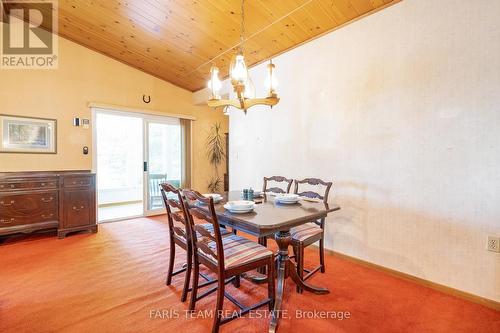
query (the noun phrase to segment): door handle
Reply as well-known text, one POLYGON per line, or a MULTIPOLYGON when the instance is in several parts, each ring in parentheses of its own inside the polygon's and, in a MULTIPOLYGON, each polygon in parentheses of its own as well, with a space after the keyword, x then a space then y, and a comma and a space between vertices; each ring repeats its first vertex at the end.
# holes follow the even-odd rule
POLYGON ((148 162, 144 161, 143 164, 143 171, 146 172, 148 171, 148 162))

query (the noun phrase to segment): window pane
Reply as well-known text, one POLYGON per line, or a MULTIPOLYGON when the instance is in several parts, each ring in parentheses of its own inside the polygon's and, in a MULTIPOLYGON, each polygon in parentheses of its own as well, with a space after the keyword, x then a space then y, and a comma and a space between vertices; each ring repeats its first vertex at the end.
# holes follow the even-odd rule
POLYGON ((182 168, 181 128, 179 124, 149 123, 149 208, 150 210, 162 208, 161 194, 159 190, 159 183, 168 182, 179 188, 181 182, 182 168))
POLYGON ((142 205, 143 197, 143 140, 142 129, 143 123, 141 118, 114 115, 101 113, 97 113, 96 118, 97 150, 98 193, 99 215, 100 220, 138 215, 143 213, 142 205), (135 209, 117 209, 127 204, 135 209))

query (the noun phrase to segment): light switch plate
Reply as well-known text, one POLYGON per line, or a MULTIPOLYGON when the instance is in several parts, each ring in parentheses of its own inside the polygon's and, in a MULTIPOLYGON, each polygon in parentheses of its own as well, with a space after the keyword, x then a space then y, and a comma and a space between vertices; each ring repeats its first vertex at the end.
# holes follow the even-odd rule
POLYGON ((500 237, 490 236, 488 236, 488 240, 487 247, 488 251, 490 251, 500 253, 500 237))

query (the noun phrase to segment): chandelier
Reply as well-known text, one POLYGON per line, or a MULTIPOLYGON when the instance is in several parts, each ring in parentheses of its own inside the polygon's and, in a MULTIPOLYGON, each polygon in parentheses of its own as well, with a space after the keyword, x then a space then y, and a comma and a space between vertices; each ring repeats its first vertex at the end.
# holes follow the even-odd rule
POLYGON ((226 113, 228 107, 231 106, 242 110, 246 113, 248 108, 257 105, 269 105, 271 108, 279 102, 279 99, 276 92, 277 81, 274 73, 275 67, 271 59, 267 67, 267 76, 266 80, 267 96, 263 98, 255 98, 255 87, 249 75, 247 65, 246 67, 243 51, 244 34, 245 30, 244 0, 242 0, 241 7, 242 18, 241 19, 241 26, 240 41, 237 53, 232 58, 229 69, 229 75, 233 89, 236 94, 236 99, 221 99, 220 92, 222 85, 219 76, 219 70, 216 66, 212 66, 210 72, 210 79, 207 85, 211 92, 210 96, 207 102, 208 106, 215 108, 219 107, 223 107, 226 113))

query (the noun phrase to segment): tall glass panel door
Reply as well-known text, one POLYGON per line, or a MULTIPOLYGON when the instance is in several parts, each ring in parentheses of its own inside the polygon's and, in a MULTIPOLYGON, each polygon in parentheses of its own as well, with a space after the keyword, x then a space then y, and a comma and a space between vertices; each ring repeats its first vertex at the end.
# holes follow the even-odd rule
POLYGON ((143 176, 142 164, 144 155, 143 148, 143 118, 136 116, 132 116, 124 113, 108 112, 100 111, 95 114, 95 129, 96 153, 95 158, 96 162, 98 199, 98 218, 100 222, 140 216, 144 215, 143 176))
POLYGON ((181 187, 182 169, 182 151, 181 128, 179 119, 171 118, 163 118, 160 120, 145 120, 146 143, 145 141, 146 160, 144 164, 146 189, 145 202, 147 203, 146 210, 146 214, 153 214, 163 209, 162 199, 159 184, 167 182, 177 187, 181 187))

